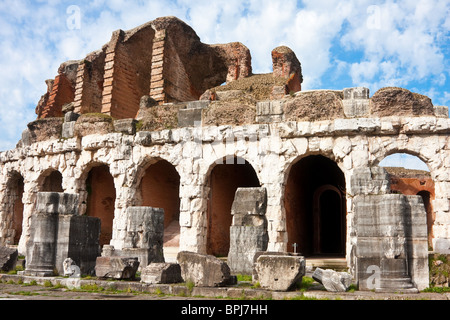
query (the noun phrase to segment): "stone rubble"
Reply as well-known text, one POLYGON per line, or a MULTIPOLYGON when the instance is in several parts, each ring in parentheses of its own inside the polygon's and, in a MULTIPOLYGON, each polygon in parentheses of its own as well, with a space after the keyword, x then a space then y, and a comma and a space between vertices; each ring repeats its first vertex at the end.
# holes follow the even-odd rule
POLYGON ((346 292, 349 288, 352 283, 353 277, 349 273, 343 272, 338 272, 334 270, 328 269, 325 270, 320 268, 316 268, 313 273, 312 278, 323 285, 327 291, 332 292, 346 292))

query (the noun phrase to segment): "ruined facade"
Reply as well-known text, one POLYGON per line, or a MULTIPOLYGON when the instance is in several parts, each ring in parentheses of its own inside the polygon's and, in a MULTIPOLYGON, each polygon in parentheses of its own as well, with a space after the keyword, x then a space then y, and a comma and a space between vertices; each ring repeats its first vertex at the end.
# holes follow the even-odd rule
MULTIPOLYGON (((383 88, 370 97, 368 88, 347 88, 340 90, 301 91, 302 76, 300 63, 290 48, 278 47, 272 53, 273 73, 261 75, 252 74, 250 51, 240 43, 204 45, 191 28, 176 18, 161 18, 129 31, 115 31, 110 42, 84 59, 63 64, 54 80, 48 81, 48 90, 36 108, 38 119, 28 125, 15 149, 0 153, 0 244, 17 244, 20 252, 25 253, 39 191, 79 194, 79 214, 101 219, 100 243, 120 250, 124 247, 129 229, 127 212, 130 207, 148 206, 165 209, 164 224, 168 235, 164 242, 175 249, 226 256, 230 247, 231 209, 237 188, 264 188, 266 196, 267 251, 297 251, 307 256, 326 255, 346 257, 349 267, 355 271, 355 251, 361 238, 356 227, 355 197, 362 194, 373 195, 379 193, 370 180, 363 191, 354 183, 357 172, 377 166, 388 155, 399 152, 415 155, 428 165, 434 190, 429 199, 432 221, 427 221, 430 250, 447 254, 450 250, 450 124, 447 107, 434 106, 429 98, 400 88, 383 88)), ((385 194, 391 193, 388 180, 383 181, 385 194)), ((415 206, 426 215, 422 199, 415 206)))

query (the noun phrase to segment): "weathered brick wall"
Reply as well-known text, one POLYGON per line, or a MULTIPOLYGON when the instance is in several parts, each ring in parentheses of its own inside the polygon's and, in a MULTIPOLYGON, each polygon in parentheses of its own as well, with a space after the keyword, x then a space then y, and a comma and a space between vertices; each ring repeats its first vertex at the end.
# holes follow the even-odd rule
POLYGON ((140 98, 144 95, 148 94, 150 83, 151 67, 152 47, 154 35, 154 31, 150 26, 130 35, 120 30, 114 33, 106 51, 102 112, 110 115, 115 118, 121 119, 126 118, 135 118, 139 109, 140 98))
POLYGON ((103 89, 102 112, 109 114, 115 118, 134 118, 138 111, 140 98, 144 95, 148 94, 148 89, 150 81, 152 44, 154 35, 154 31, 149 27, 129 36, 121 30, 115 32, 106 50, 104 81, 103 89))
POLYGON ((100 50, 87 56, 83 63, 78 66, 74 103, 74 111, 77 113, 100 113, 102 109, 102 94, 104 83, 104 78, 105 59, 106 55, 104 51, 100 50))
POLYGON ((38 118, 62 117, 62 107, 64 104, 72 102, 74 100, 75 92, 73 86, 64 74, 59 74, 55 79, 53 85, 52 90, 49 95, 48 101, 41 111, 38 118))

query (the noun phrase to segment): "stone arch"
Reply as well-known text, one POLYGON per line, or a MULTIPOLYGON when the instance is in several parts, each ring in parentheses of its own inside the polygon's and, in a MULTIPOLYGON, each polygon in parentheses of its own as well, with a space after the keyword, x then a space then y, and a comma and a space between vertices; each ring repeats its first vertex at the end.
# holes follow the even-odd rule
POLYGON ((147 160, 139 167, 136 182, 136 197, 137 205, 164 209, 164 247, 179 247, 180 223, 179 225, 180 209, 180 176, 175 166, 168 161, 161 158, 152 158, 147 160))
POLYGON ((113 222, 115 214, 116 190, 113 177, 110 172, 109 165, 102 163, 91 163, 86 168, 81 178, 82 184, 80 191, 80 199, 82 194, 83 195, 81 200, 85 211, 85 214, 89 216, 100 218, 101 222, 100 245, 109 244, 112 239, 113 227, 113 222))
POLYGON ((18 171, 13 171, 8 173, 9 177, 6 183, 6 188, 3 196, 4 202, 3 200, 4 211, 5 215, 3 219, 5 221, 6 233, 3 240, 6 244, 15 245, 19 244, 20 239, 22 235, 23 227, 24 205, 23 201, 24 189, 24 178, 18 171))
MULTIPOLYGON (((427 224, 428 242, 429 248, 433 247, 432 238, 433 240, 433 228, 436 217, 432 204, 436 197, 435 192, 435 184, 431 173, 430 166, 418 156, 412 153, 404 152, 394 152, 385 157, 384 160, 390 156, 398 154, 407 154, 416 158, 424 164, 429 170, 421 170, 413 169, 407 165, 404 167, 391 167, 387 164, 385 166, 390 178, 390 186, 391 192, 398 192, 407 195, 418 195, 422 197, 427 217, 427 224), (430 171, 430 173, 426 173, 425 171, 430 171)), ((383 165, 383 161, 380 161, 380 165, 383 165)))
POLYGON ((296 250, 307 256, 316 255, 345 255, 346 225, 346 217, 347 211, 346 207, 345 176, 343 172, 336 162, 327 157, 317 154, 296 158, 286 172, 286 181, 284 187, 284 208, 287 236, 287 251, 293 251, 294 244, 296 244, 296 250))
POLYGON ((63 176, 62 175, 58 170, 52 168, 47 170, 42 174, 41 175, 38 180, 38 184, 40 192, 64 192, 62 184, 63 180, 63 176))
POLYGON ((250 163, 241 157, 229 156, 221 159, 217 161, 209 168, 206 179, 206 184, 209 190, 207 209, 207 233, 206 250, 208 254, 219 256, 227 256, 229 251, 230 237, 229 231, 232 222, 231 209, 236 190, 240 187, 260 187, 260 181, 254 168, 250 163))

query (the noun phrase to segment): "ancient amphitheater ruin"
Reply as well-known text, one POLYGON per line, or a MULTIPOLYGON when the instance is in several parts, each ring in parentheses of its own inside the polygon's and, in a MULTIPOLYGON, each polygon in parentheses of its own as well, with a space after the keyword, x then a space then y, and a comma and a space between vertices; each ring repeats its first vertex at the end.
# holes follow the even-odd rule
MULTIPOLYGON (((360 283, 372 275, 374 267, 387 276, 407 276, 414 286, 421 289, 428 286, 428 251, 450 254, 450 123, 447 106, 434 106, 428 97, 397 87, 384 88, 372 94, 364 87, 329 90, 302 91, 302 68, 294 52, 283 45, 272 50, 273 74, 253 74, 250 51, 241 43, 203 44, 193 29, 177 18, 165 16, 128 31, 115 30, 109 43, 82 59, 61 64, 55 79, 46 81, 48 88, 36 107, 37 120, 29 123, 15 149, 0 152, 0 245, 17 245, 18 251, 28 257, 37 236, 36 225, 46 225, 42 232, 56 232, 53 224, 34 218, 49 207, 49 202, 39 204, 38 197, 44 193, 61 194, 59 206, 73 210, 61 214, 96 218, 101 224, 100 241, 102 253, 144 249, 141 258, 150 259, 148 252, 152 245, 145 236, 146 230, 129 216, 146 208, 162 208, 164 213, 164 253, 187 251, 235 259, 248 250, 302 253, 306 257, 320 256, 345 258, 349 271, 360 283), (399 152, 416 156, 428 165, 429 173, 415 177, 395 176, 377 165, 387 156, 399 152), (251 203, 255 210, 238 213, 237 190, 242 191, 241 205, 251 203)), ((90 233, 82 220, 70 225, 88 238, 90 233)))

